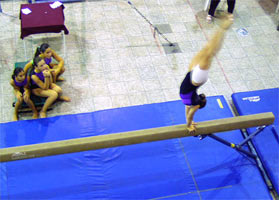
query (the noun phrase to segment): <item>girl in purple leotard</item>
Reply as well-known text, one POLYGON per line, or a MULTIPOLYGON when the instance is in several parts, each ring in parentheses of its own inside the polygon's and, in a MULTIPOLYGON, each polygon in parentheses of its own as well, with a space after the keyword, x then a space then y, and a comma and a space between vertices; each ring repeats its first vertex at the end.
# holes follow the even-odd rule
POLYGON ((23 101, 32 109, 33 113, 33 119, 39 118, 38 117, 38 113, 34 105, 34 104, 30 98, 30 96, 31 92, 29 87, 30 83, 30 77, 27 76, 22 68, 15 68, 14 72, 13 73, 12 78, 10 81, 10 83, 14 90, 14 93, 17 99, 14 112, 13 120, 17 121, 18 119, 18 110, 21 105, 22 105, 23 101))
MULTIPOLYGON (((49 71, 51 72, 54 84, 57 81, 62 81, 65 79, 60 76, 60 75, 64 73, 65 69, 64 65, 64 61, 54 50, 50 48, 49 44, 45 43, 44 43, 37 48, 35 53, 34 58, 38 57, 38 56, 44 59, 45 63, 46 64, 48 65, 50 69, 49 71), (57 62, 56 63, 52 63, 53 59, 57 62)), ((25 71, 26 71, 30 68, 32 68, 32 62, 30 62, 24 67, 25 71)))
POLYGON ((42 57, 39 56, 33 59, 33 66, 34 68, 32 73, 31 74, 32 86, 31 84, 32 93, 38 96, 42 97, 46 97, 47 99, 45 103, 40 112, 40 116, 41 118, 45 118, 48 107, 52 105, 56 99, 69 102, 70 98, 66 96, 62 96, 62 89, 57 85, 53 82, 53 79, 48 65, 47 65, 42 57))

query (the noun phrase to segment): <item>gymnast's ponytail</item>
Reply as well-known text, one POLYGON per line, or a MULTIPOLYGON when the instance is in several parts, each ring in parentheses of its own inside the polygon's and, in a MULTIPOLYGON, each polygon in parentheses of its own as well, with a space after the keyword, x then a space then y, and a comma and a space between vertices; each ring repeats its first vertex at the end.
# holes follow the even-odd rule
POLYGON ((40 51, 40 47, 37 47, 36 50, 34 57, 34 58, 40 55, 41 53, 40 51))
POLYGON ((47 48, 51 47, 48 45, 50 44, 44 43, 39 46, 41 47, 37 47, 34 57, 35 58, 39 56, 40 54, 45 52, 47 48))
POLYGON ((200 98, 199 102, 200 108, 198 109, 201 109, 205 107, 207 102, 205 94, 200 94, 199 97, 200 98))

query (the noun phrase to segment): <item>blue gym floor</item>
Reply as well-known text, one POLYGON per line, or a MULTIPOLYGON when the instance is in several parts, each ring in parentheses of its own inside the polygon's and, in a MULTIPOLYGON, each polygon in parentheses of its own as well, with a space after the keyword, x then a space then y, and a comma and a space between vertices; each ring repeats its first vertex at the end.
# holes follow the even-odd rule
MULTIPOLYGON (((175 139, 149 143, 54 156, 25 160, 1 163, 1 199, 192 199, 271 199, 271 196, 263 180, 254 160, 210 138, 200 140, 195 137, 186 137, 188 138, 175 139)), ((1 148, 84 137, 173 125, 185 123, 184 105, 179 101, 161 103, 107 110, 90 113, 60 116, 43 119, 12 122, 0 124, 1 132, 1 148)), ((223 96, 208 97, 208 106, 196 114, 196 121, 203 121, 229 117, 233 115, 223 96)), ((244 138, 239 130, 222 133, 217 135, 234 143, 240 143, 244 138)))

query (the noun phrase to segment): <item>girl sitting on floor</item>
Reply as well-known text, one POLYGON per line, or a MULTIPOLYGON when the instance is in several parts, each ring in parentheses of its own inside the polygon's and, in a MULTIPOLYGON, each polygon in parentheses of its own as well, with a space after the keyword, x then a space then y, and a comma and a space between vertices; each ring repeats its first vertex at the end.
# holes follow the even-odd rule
POLYGON ((41 118, 45 118, 47 109, 53 104, 56 99, 57 99, 68 102, 70 101, 70 98, 66 96, 62 96, 62 90, 59 86, 54 83, 51 74, 49 67, 45 62, 45 61, 42 57, 38 56, 33 59, 33 65, 34 69, 31 73, 31 81, 32 79, 31 85, 32 93, 38 96, 43 97, 47 97, 47 99, 45 103, 40 112, 40 116, 41 118))
POLYGON ((30 94, 31 94, 29 86, 30 84, 30 77, 26 76, 26 75, 23 69, 18 67, 19 68, 15 68, 13 73, 12 78, 10 81, 11 86, 14 88, 14 92, 17 99, 14 112, 13 120, 17 121, 18 119, 18 110, 21 105, 22 105, 23 101, 32 109, 33 113, 33 119, 39 118, 38 117, 38 113, 34 105, 34 104, 30 98, 30 94))
MULTIPOLYGON (((35 53, 34 58, 35 58, 39 56, 44 59, 45 63, 50 66, 49 67, 52 75, 54 84, 57 81, 62 81, 65 79, 59 76, 64 73, 65 70, 64 65, 64 61, 54 50, 50 48, 49 44, 45 43, 44 43, 39 47, 37 48, 35 53), (57 64, 52 63, 52 58, 53 58, 59 63, 57 64)), ((32 67, 32 62, 30 62, 24 67, 25 71, 32 67)))

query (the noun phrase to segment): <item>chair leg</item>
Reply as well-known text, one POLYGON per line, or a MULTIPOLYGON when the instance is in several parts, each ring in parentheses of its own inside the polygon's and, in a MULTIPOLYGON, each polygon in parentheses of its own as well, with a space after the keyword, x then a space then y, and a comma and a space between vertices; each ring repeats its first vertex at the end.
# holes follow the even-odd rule
POLYGON ((209 4, 210 4, 210 0, 206 0, 204 7, 204 11, 208 10, 209 4))

